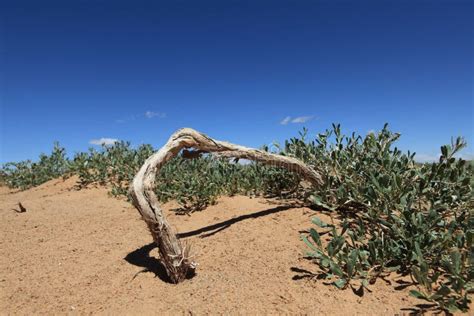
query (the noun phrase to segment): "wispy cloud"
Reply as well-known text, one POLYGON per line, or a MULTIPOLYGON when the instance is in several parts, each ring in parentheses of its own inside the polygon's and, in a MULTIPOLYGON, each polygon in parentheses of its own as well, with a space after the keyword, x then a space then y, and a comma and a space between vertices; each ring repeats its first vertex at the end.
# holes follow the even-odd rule
POLYGON ((110 138, 102 138, 98 139, 91 139, 89 143, 93 145, 100 145, 98 146, 107 145, 112 145, 117 142, 118 142, 118 139, 110 138))
POLYGON ((136 120, 139 117, 136 115, 132 115, 125 118, 117 119, 114 121, 117 123, 123 123, 136 120))
POLYGON ((415 161, 421 163, 425 163, 438 161, 439 157, 439 155, 435 155, 419 153, 416 153, 416 154, 414 158, 415 161))
POLYGON ((166 114, 161 112, 147 111, 145 113, 145 117, 149 119, 156 117, 161 118, 167 117, 166 116, 166 114))
POLYGON ((290 123, 295 124, 304 123, 309 121, 313 119, 315 117, 313 116, 301 116, 293 118, 289 116, 287 116, 279 123, 282 125, 286 125, 290 123))
POLYGON ((456 154, 455 157, 457 158, 461 158, 465 160, 474 160, 474 153, 459 153, 461 154, 456 154))
POLYGON ((312 117, 314 116, 299 116, 301 117, 297 117, 291 120, 292 123, 304 123, 314 118, 312 117))
MULTIPOLYGON (((429 154, 417 153, 414 158, 416 162, 422 163, 437 162, 439 161, 440 155, 440 154, 433 155, 429 154)), ((461 158, 465 160, 474 160, 474 154, 472 153, 460 153, 453 156, 456 158, 461 158)))
POLYGON ((164 118, 166 117, 166 113, 162 112, 152 111, 148 110, 142 114, 136 115, 132 115, 128 117, 114 120, 117 123, 125 123, 125 122, 146 118, 144 119, 160 118, 164 118))
POLYGON ((291 117, 289 116, 285 117, 280 123, 282 125, 286 125, 291 121, 291 117))

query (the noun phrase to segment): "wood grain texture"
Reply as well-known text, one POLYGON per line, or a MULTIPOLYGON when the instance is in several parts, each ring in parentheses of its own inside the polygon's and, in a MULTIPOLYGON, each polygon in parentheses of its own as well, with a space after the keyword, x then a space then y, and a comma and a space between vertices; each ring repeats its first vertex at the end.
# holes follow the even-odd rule
POLYGON ((317 186, 323 182, 318 172, 297 159, 242 146, 223 141, 214 140, 206 135, 190 128, 184 128, 175 132, 161 149, 149 157, 134 178, 130 188, 133 203, 146 223, 159 250, 162 262, 172 283, 178 283, 184 280, 188 274, 196 268, 196 263, 190 259, 190 250, 187 245, 183 245, 164 216, 157 197, 154 192, 156 175, 163 166, 171 159, 179 154, 182 149, 195 148, 199 153, 204 152, 212 153, 220 157, 229 158, 238 158, 251 160, 274 166, 278 166, 299 174, 306 180, 317 186))

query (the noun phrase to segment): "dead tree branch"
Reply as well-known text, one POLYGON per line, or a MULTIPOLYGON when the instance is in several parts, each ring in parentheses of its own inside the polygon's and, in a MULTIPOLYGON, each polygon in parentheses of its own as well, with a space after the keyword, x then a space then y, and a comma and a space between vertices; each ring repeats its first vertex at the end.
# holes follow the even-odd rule
POLYGON ((140 213, 143 219, 147 224, 152 236, 158 247, 162 261, 172 282, 178 283, 185 279, 187 274, 196 267, 196 263, 190 260, 189 253, 189 247, 184 246, 177 237, 175 232, 166 220, 160 207, 158 199, 154 192, 156 175, 163 165, 178 154, 183 149, 195 148, 195 151, 184 151, 184 155, 194 158, 202 153, 211 152, 221 157, 246 159, 260 162, 265 164, 282 167, 299 174, 306 180, 317 186, 322 183, 321 176, 316 171, 295 158, 288 157, 213 139, 204 134, 189 128, 183 128, 174 133, 165 145, 160 150, 149 157, 134 178, 130 190, 134 205, 140 213))

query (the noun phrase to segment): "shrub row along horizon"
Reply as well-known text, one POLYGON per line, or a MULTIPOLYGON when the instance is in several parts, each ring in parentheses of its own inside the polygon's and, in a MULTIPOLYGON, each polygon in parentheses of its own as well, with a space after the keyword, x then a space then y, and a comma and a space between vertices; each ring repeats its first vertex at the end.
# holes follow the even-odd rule
MULTIPOLYGON (((311 221, 317 226, 301 237, 309 247, 308 257, 318 265, 320 272, 318 276, 329 280, 338 288, 344 288, 359 280, 362 289, 379 277, 394 271, 410 276, 419 287, 418 291, 412 290, 411 295, 437 304, 440 308, 449 311, 468 310, 469 295, 474 289, 474 228, 473 171, 472 164, 453 157, 467 144, 459 137, 450 145, 442 146, 440 160, 435 163, 419 164, 414 161, 415 153, 404 154, 393 145, 401 135, 390 132, 386 124, 380 132, 362 137, 354 133, 350 136, 342 135, 340 125, 333 125, 331 129, 317 135, 316 139, 308 140, 307 130, 275 147, 275 153, 297 158, 320 172, 323 178, 323 186, 314 188, 303 182, 299 176, 285 170, 252 162, 245 164, 208 155, 195 159, 174 158, 163 167, 157 178, 156 193, 161 202, 176 199, 181 207, 176 211, 185 213, 201 210, 215 202, 218 196, 238 194, 296 198, 328 211, 341 219, 340 223, 325 223, 316 217, 311 221)), ((100 150, 90 149, 89 152, 76 154, 73 159, 67 159, 65 149, 56 144, 51 155, 41 155, 38 162, 25 161, 5 164, 0 170, 0 180, 11 187, 25 189, 61 176, 78 175, 80 187, 95 183, 110 186, 112 195, 128 196, 128 185, 144 162, 154 151, 152 145, 143 145, 135 149, 127 142, 119 142, 112 146, 105 146, 100 150)))

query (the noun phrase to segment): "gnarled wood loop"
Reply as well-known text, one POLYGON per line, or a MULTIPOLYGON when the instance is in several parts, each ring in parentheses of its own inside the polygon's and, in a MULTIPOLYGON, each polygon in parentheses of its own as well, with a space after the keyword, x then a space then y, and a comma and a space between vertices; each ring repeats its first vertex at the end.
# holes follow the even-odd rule
MULTIPOLYGON (((183 128, 174 133, 160 150, 150 156, 146 161, 134 178, 130 188, 133 203, 146 223, 158 247, 162 262, 166 269, 168 275, 173 283, 178 283, 185 279, 188 273, 196 268, 196 263, 189 259, 189 247, 184 247, 167 221, 160 207, 158 199, 154 192, 156 175, 163 165, 178 154, 182 149, 195 148, 198 154, 204 152, 213 153, 221 157, 246 159, 284 168, 299 174, 306 180, 317 186, 323 182, 318 172, 296 159, 222 141, 215 140, 202 133, 189 128, 183 128)), ((186 154, 192 158, 195 153, 187 151, 186 154)))

